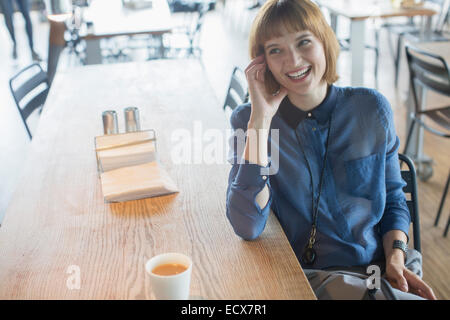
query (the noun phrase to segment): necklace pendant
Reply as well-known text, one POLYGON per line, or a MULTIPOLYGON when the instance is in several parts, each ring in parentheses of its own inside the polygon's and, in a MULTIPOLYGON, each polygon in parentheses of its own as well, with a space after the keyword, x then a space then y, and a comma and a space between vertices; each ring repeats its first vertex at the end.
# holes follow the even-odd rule
POLYGON ((316 258, 316 251, 311 247, 306 247, 301 259, 302 259, 303 263, 304 263, 307 265, 312 265, 314 262, 316 258))

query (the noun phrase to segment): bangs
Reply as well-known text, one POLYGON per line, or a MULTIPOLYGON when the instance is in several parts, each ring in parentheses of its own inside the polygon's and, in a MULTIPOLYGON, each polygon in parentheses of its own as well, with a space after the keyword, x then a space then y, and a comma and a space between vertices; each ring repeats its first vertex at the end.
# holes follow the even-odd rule
POLYGON ((306 17, 306 12, 303 10, 297 13, 293 8, 285 8, 289 2, 285 1, 277 4, 272 10, 267 11, 267 14, 260 19, 259 29, 257 42, 262 45, 269 40, 283 35, 283 31, 285 30, 289 33, 293 33, 306 30, 309 30, 314 33, 310 22, 306 17))
POLYGON ((257 23, 253 26, 259 31, 255 32, 257 45, 257 55, 264 53, 264 44, 271 39, 282 36, 284 31, 291 33, 307 30, 311 32, 322 41, 323 37, 318 27, 321 25, 321 17, 317 17, 314 11, 308 10, 298 5, 296 1, 281 1, 271 2, 269 1, 264 4, 268 7, 264 11, 264 5, 260 12, 265 12, 259 17, 257 23))

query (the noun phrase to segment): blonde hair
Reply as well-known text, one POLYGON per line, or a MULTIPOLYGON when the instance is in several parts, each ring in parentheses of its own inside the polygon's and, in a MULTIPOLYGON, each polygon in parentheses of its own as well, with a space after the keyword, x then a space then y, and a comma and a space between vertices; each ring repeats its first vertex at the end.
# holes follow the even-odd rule
MULTIPOLYGON (((336 70, 337 59, 339 54, 339 44, 333 31, 326 21, 319 7, 309 0, 267 0, 258 13, 252 25, 249 38, 249 48, 250 58, 253 59, 264 53, 264 46, 265 42, 273 38, 282 36, 281 32, 283 26, 288 32, 295 32, 307 30, 320 40, 323 46, 326 60, 326 67, 323 78, 329 85, 337 81, 338 77, 336 70)), ((273 93, 279 89, 279 85, 269 70, 265 74, 265 82, 267 91, 273 93)))

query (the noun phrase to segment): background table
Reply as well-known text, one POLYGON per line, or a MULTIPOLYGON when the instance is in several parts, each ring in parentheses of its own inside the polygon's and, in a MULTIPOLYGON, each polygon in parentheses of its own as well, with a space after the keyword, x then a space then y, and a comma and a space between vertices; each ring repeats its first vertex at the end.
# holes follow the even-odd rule
MULTIPOLYGON (((86 64, 99 64, 102 60, 100 48, 100 40, 120 36, 130 36, 146 34, 159 38, 159 41, 162 47, 162 34, 171 32, 172 28, 172 22, 170 10, 166 0, 153 0, 153 4, 151 8, 133 9, 123 7, 121 0, 94 0, 90 5, 83 13, 84 20, 93 22, 93 30, 87 30, 85 24, 80 31, 80 37, 86 41, 86 64)), ((163 47, 159 50, 163 52, 163 47)))
POLYGON ((176 164, 172 162, 171 152, 174 144, 170 139, 174 130, 183 129, 193 132, 193 121, 202 125, 204 133, 207 129, 225 130, 228 126, 219 102, 213 94, 200 63, 195 60, 161 60, 142 63, 89 66, 57 74, 46 102, 21 181, 6 213, 0 232, 0 299, 151 299, 149 279, 145 271, 145 262, 154 255, 166 252, 180 252, 191 256, 194 263, 191 286, 191 299, 316 299, 308 282, 277 220, 271 214, 264 233, 255 241, 242 241, 234 232, 225 215, 225 201, 229 164, 176 164), (161 162, 178 185, 180 193, 161 197, 111 204, 104 203, 96 166, 93 137, 102 133, 101 111, 108 109, 118 110, 120 130, 124 130, 122 109, 127 106, 140 107, 142 129, 156 129, 158 151, 161 162), (73 272, 72 266, 80 267, 80 289, 70 290, 67 284, 73 272))
POLYGON ((363 86, 364 82, 365 44, 366 20, 372 18, 381 18, 404 17, 423 16, 427 17, 424 29, 424 32, 428 32, 431 28, 431 17, 437 12, 426 7, 410 8, 397 8, 393 7, 391 1, 387 0, 361 1, 362 0, 316 0, 317 4, 322 7, 327 9, 330 13, 331 19, 331 26, 336 34, 337 28, 337 17, 340 16, 350 19, 350 32, 352 61, 351 68, 351 86, 363 86))

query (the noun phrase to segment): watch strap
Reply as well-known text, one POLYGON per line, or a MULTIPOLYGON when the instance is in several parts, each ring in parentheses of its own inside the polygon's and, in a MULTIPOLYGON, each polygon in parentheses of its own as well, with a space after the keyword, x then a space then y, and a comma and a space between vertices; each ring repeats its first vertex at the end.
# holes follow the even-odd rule
POLYGON ((392 248, 395 249, 399 249, 403 251, 406 260, 407 251, 408 253, 408 248, 407 244, 403 241, 399 240, 395 240, 394 239, 392 248))

